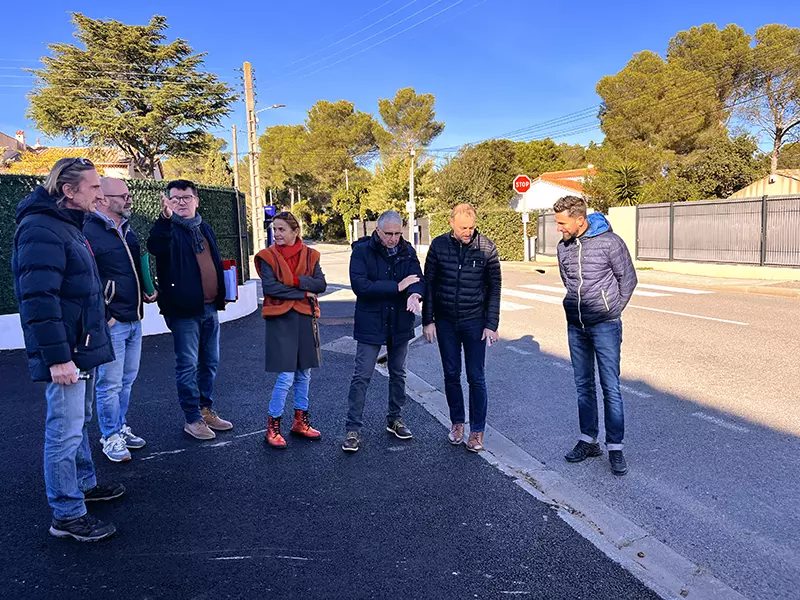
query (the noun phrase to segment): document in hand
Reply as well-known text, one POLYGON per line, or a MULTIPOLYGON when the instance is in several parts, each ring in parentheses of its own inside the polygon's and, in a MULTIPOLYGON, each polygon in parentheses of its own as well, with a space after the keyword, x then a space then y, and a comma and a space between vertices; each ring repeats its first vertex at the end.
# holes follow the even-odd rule
POLYGON ((223 260, 223 267, 225 287, 225 298, 226 302, 234 302, 238 300, 237 264, 235 260, 223 260))

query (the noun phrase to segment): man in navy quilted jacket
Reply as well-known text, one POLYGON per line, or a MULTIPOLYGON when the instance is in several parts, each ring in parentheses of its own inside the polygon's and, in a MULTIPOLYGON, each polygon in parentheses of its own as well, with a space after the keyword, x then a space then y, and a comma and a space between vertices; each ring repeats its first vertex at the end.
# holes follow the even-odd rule
POLYGON ((599 442, 598 407, 595 380, 595 359, 597 363, 603 394, 606 441, 612 472, 620 476, 627 473, 627 465, 623 454, 624 420, 623 403, 619 384, 622 335, 621 316, 637 285, 637 276, 628 250, 623 240, 613 232, 607 219, 600 213, 587 214, 587 206, 583 198, 565 195, 554 204, 555 219, 562 237, 557 249, 560 273, 567 291, 564 302, 568 326, 569 347, 578 397, 580 433, 578 444, 564 457, 571 463, 603 455, 599 442))

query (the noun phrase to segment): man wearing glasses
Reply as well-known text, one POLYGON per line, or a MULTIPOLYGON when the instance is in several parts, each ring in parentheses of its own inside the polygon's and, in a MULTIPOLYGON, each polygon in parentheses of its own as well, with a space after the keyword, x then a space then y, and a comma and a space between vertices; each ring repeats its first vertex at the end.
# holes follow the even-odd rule
POLYGON ((219 358, 219 329, 218 311, 225 308, 225 289, 222 264, 213 231, 197 212, 199 201, 197 187, 189 180, 174 180, 167 185, 167 196, 162 195, 162 212, 151 230, 147 245, 149 252, 155 256, 159 291, 158 302, 162 314, 173 335, 176 360, 176 380, 180 404, 185 414, 185 432, 199 440, 210 440, 216 437, 214 431, 231 430, 234 425, 218 416, 213 407, 212 394, 219 358))
POLYGON ((87 215, 83 231, 93 250, 103 289, 115 360, 98 367, 96 398, 103 452, 113 463, 131 460, 129 449, 144 448, 145 440, 133 433, 127 422, 127 413, 133 384, 138 373, 142 341, 143 301, 154 302, 157 295, 149 296, 143 292, 140 245, 136 233, 130 226, 132 200, 126 183, 119 179, 103 177, 101 183, 104 198, 98 201, 95 211, 87 215))
POLYGON ((405 403, 406 360, 409 342, 413 336, 415 318, 413 313, 421 311, 420 302, 425 292, 420 263, 413 248, 402 237, 402 218, 397 212, 389 210, 380 215, 375 232, 369 237, 365 237, 354 243, 350 264, 350 278, 352 290, 357 296, 354 333, 357 344, 354 373, 349 390, 346 435, 342 448, 347 452, 356 452, 359 448, 359 438, 366 393, 381 346, 386 344, 388 356, 389 390, 386 431, 403 440, 411 439, 412 434, 401 419, 401 410, 405 403))

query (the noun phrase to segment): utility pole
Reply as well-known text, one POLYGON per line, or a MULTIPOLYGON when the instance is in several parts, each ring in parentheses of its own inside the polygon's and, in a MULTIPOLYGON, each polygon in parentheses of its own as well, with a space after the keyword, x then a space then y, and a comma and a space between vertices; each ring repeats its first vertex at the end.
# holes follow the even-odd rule
POLYGON ((410 158, 409 191, 409 200, 406 206, 409 217, 409 240, 406 240, 411 244, 412 248, 416 246, 415 241, 415 210, 414 187, 415 161, 415 149, 410 149, 410 158))
POLYGON ((254 252, 258 252, 262 247, 263 241, 263 215, 258 215, 261 204, 260 175, 258 161, 256 120, 252 70, 250 62, 244 62, 243 67, 247 124, 248 130, 248 154, 249 158, 251 210, 253 241, 254 252))
POLYGON ((232 127, 232 144, 234 163, 233 168, 234 182, 234 186, 237 191, 239 190, 239 168, 238 170, 239 162, 237 133, 237 129, 235 123, 232 127))
POLYGON ((289 192, 290 190, 290 210, 293 210, 294 208, 295 199, 294 188, 290 186, 289 192))
POLYGON ((349 196, 349 182, 348 169, 345 169, 344 172, 345 176, 346 190, 348 193, 348 198, 349 196))
POLYGON ((273 191, 272 187, 270 187, 269 192, 270 206, 272 206, 274 205, 273 198, 273 191))

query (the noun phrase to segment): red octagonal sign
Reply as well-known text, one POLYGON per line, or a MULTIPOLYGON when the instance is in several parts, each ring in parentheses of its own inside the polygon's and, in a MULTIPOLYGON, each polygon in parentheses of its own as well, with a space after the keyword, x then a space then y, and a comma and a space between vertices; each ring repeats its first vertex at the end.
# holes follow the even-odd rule
POLYGON ((529 176, 523 175, 518 175, 513 182, 513 188, 515 192, 520 193, 525 193, 530 189, 531 185, 531 180, 529 176))

